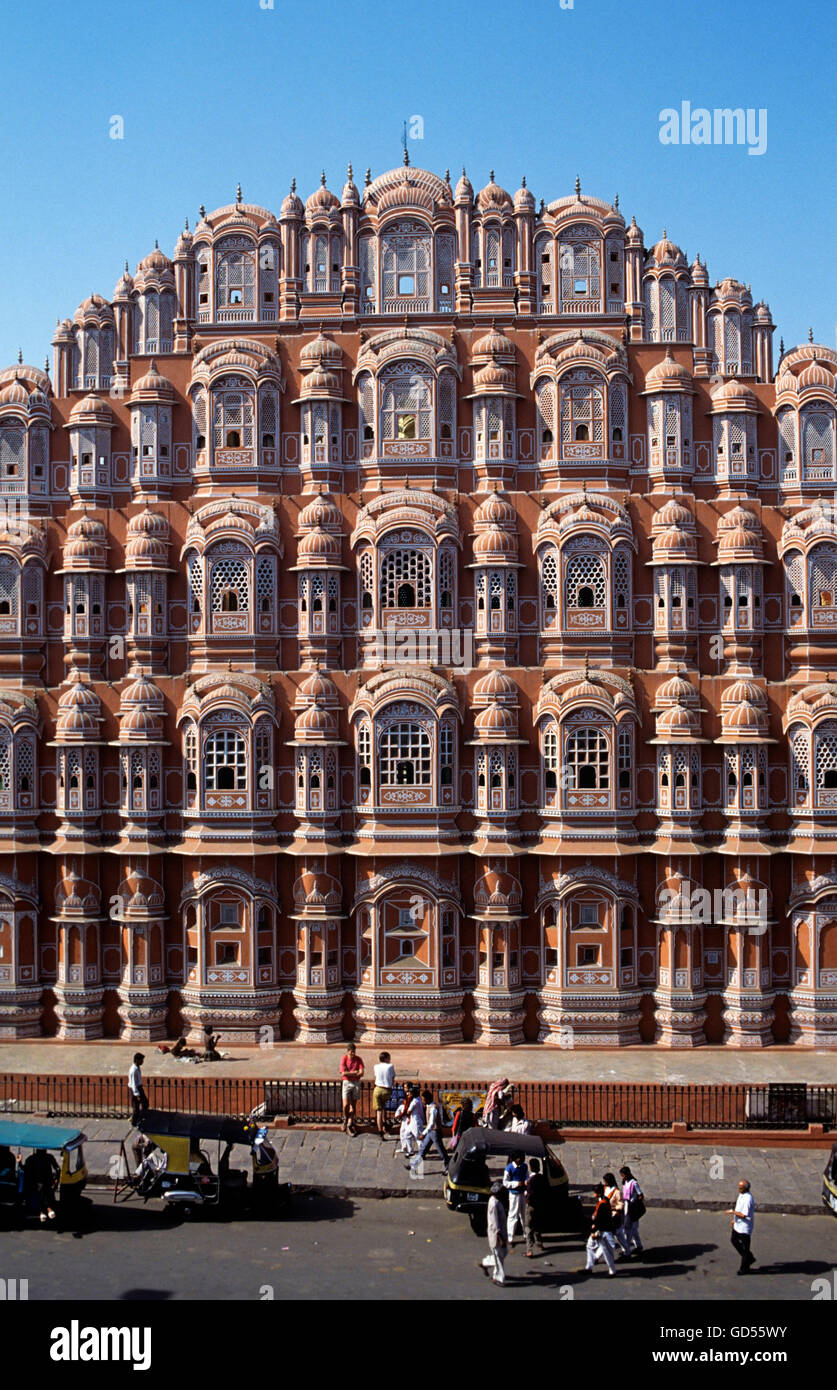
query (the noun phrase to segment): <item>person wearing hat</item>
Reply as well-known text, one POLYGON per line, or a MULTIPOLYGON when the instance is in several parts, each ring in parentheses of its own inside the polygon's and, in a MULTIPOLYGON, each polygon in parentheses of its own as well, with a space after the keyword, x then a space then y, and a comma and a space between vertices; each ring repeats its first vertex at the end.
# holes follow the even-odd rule
POLYGON ((504 1265, 508 1252, 507 1217, 504 1202, 504 1188, 502 1182, 495 1181, 491 1186, 487 1212, 487 1229, 489 1248, 489 1253, 480 1263, 486 1275, 491 1274, 492 1282, 501 1286, 506 1284, 504 1265))

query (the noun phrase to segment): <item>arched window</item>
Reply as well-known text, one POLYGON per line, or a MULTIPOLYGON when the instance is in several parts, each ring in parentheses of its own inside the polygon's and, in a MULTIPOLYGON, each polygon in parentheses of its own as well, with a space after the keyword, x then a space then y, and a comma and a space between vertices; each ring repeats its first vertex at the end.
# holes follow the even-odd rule
POLYGON ((256 270, 255 249, 239 237, 222 240, 216 249, 216 315, 219 320, 228 319, 255 318, 255 298, 256 270))
POLYGON ((391 365, 382 372, 379 381, 381 409, 381 438, 385 441, 412 440, 432 440, 433 377, 428 369, 416 362, 402 361, 391 365))
POLYGON ((565 581, 566 604, 568 610, 591 608, 602 609, 606 607, 607 583, 607 569, 605 557, 601 554, 589 553, 576 553, 569 556, 566 562, 565 581))
POLYGON ((382 609, 409 608, 430 608, 432 604, 431 558, 428 552, 416 549, 397 548, 386 553, 381 563, 380 580, 380 605, 382 609))
POLYGON ((560 274, 561 311, 566 313, 581 312, 594 312, 599 308, 601 295, 601 276, 600 269, 601 243, 593 227, 575 227, 563 234, 558 249, 558 259, 560 274))
MULTIPOLYGON (((567 735, 565 749, 565 763, 568 787, 574 789, 606 790, 610 788, 610 767, 608 743, 603 731, 594 727, 585 726, 575 729, 567 735)), ((580 713, 595 717, 594 710, 580 713)))
POLYGON ((254 403, 252 387, 240 378, 228 378, 213 389, 213 412, 214 446, 215 450, 252 450, 254 441, 254 403))
POLYGON ((546 791, 557 790, 560 761, 559 752, 559 741, 557 727, 554 721, 546 725, 543 734, 542 742, 544 777, 544 785, 546 791))
POLYGON ((404 220, 389 227, 381 236, 381 248, 383 313, 428 311, 432 308, 431 295, 431 233, 422 223, 404 220))
POLYGON ((431 761, 431 741, 426 731, 418 724, 407 721, 395 723, 384 729, 381 735, 379 756, 380 782, 381 787, 410 786, 429 786, 432 780, 431 761))
MULTIPOLYGON (((825 545, 818 545, 811 552, 809 558, 809 593, 811 608, 810 622, 817 624, 823 614, 823 610, 829 610, 830 614, 837 606, 837 548, 825 545)), ((825 621, 832 620, 830 615, 825 621)))
POLYGON ((804 803, 808 798, 810 783, 810 736, 807 729, 798 727, 789 731, 789 741, 791 769, 791 786, 794 804, 804 803))
POLYGON ((804 408, 802 414, 802 450, 806 472, 817 480, 832 480, 834 467, 834 421, 833 414, 823 402, 814 402, 804 408))
POLYGON ((22 479, 24 475, 25 445, 26 432, 24 422, 11 418, 0 425, 0 492, 3 491, 5 480, 11 478, 22 479))
POLYGON ((814 742, 815 782, 818 805, 837 807, 837 721, 831 720, 822 723, 815 728, 813 736, 814 742))
POLYGON ((210 570, 211 606, 213 615, 217 614, 238 613, 249 614, 249 566, 241 559, 225 558, 213 562, 210 570))
MULTIPOLYGON (((592 451, 576 451, 572 446, 576 443, 592 443, 601 445, 604 438, 604 392, 602 388, 586 383, 580 383, 578 373, 572 373, 560 383, 560 399, 562 454, 570 459, 580 453, 587 457, 592 451)), ((594 452, 598 456, 603 452, 600 448, 594 452)))
POLYGON ((233 729, 219 729, 209 734, 204 744, 205 784, 207 791, 244 790, 247 785, 247 765, 245 741, 241 733, 233 729))

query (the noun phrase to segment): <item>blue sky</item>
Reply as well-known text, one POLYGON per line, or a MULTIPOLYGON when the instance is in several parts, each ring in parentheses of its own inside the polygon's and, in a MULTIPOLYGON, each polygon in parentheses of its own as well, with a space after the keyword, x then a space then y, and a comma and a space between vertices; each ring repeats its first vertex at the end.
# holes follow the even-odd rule
POLYGON ((587 193, 619 200, 627 219, 634 213, 650 245, 662 230, 708 263, 711 281, 734 274, 768 301, 787 347, 808 337, 834 346, 837 303, 835 272, 834 4, 827 0, 705 0, 696 6, 679 0, 575 0, 571 10, 552 0, 372 4, 267 0, 40 1, 5 9, 4 81, 0 90, 0 366, 23 359, 41 365, 56 323, 94 290, 110 296, 127 257, 131 270, 157 239, 169 254, 185 218, 233 200, 239 179, 246 199, 278 210, 293 175, 304 198, 316 187, 322 167, 338 194, 350 159, 358 181, 369 164, 374 175, 401 162, 402 122, 419 114, 425 139, 408 141, 412 163, 455 176, 464 162, 476 189, 492 170, 513 193, 523 172, 537 199, 570 193, 577 172, 587 193), (663 146, 658 113, 686 100, 694 107, 767 108, 767 151, 759 157, 738 146, 663 146), (124 140, 108 137, 113 115, 124 118, 124 140))

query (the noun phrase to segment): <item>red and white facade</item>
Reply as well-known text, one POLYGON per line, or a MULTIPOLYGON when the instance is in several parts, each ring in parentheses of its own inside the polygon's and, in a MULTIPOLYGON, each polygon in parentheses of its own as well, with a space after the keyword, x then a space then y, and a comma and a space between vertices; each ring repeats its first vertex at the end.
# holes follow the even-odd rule
POLYGON ((52 371, 19 364, 0 373, 0 1038, 156 1039, 211 1022, 227 1038, 415 1042, 576 1046, 837 1046, 837 456, 837 353, 811 342, 785 352, 774 373, 771 312, 737 279, 715 283, 665 236, 654 245, 610 203, 576 192, 538 206, 525 184, 514 195, 405 166, 333 195, 324 181, 304 204, 293 189, 276 214, 238 199, 181 233, 171 258, 157 248, 106 297, 94 294, 56 328, 52 371))

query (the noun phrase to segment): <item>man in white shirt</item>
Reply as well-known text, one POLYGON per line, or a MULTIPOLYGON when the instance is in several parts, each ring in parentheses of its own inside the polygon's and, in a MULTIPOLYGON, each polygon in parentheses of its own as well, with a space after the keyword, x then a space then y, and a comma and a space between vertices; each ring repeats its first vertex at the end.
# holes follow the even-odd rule
POLYGON ((486 1274, 492 1271, 492 1282, 503 1286, 506 1282, 504 1263, 508 1253, 507 1220, 506 1209, 501 1199, 503 1194, 503 1184, 495 1181, 492 1185, 487 1210, 487 1232, 490 1253, 480 1263, 486 1274))
POLYGON ((395 1068, 391 1061, 390 1052, 384 1051, 379 1054, 379 1060, 374 1067, 374 1077, 373 1106, 375 1113, 377 1131, 381 1140, 385 1139, 386 1123, 386 1108, 391 1098, 395 1075, 395 1068))
POLYGON ((750 1248, 751 1239, 754 1223, 754 1200, 751 1194, 749 1181, 742 1179, 738 1185, 739 1195, 734 1209, 728 1209, 727 1213, 733 1218, 731 1224, 731 1242, 741 1257, 741 1266, 737 1272, 740 1276, 748 1274, 755 1260, 750 1248))
POLYGON ((132 1108, 132 1114, 131 1123, 135 1128, 141 1112, 147 1110, 149 1105, 148 1099, 142 1084, 142 1078, 141 1067, 145 1059, 143 1054, 135 1053, 128 1075, 128 1085, 132 1108))

